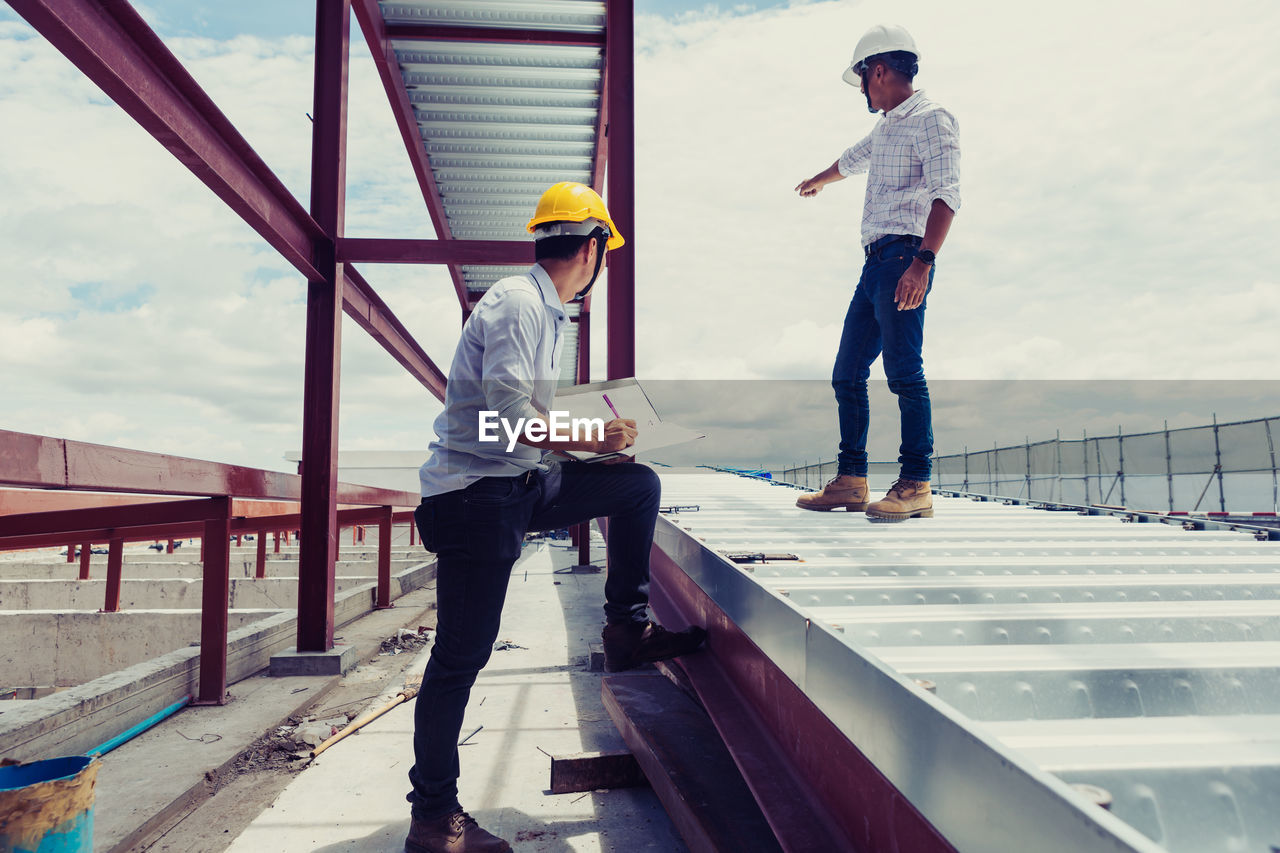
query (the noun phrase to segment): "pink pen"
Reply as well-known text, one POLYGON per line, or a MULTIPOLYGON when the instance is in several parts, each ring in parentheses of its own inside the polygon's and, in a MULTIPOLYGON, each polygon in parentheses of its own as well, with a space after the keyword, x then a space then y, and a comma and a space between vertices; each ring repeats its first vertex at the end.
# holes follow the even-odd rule
POLYGON ((618 412, 610 400, 607 394, 604 394, 603 397, 604 401, 610 410, 613 414, 615 418, 621 418, 618 412))

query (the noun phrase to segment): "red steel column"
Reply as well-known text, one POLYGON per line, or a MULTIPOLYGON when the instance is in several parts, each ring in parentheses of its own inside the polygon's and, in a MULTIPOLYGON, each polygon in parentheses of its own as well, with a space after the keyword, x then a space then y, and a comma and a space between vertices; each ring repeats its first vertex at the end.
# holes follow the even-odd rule
POLYGON ((260 530, 257 534, 256 565, 255 577, 261 579, 266 577, 266 553, 267 533, 260 530))
POLYGON ((606 47, 608 124, 607 205, 614 221, 626 239, 626 245, 608 254, 607 307, 607 379, 614 379, 635 376, 635 211, 634 25, 633 0, 607 0, 606 47))
POLYGON ((67 563, 75 563, 75 552, 76 548, 75 544, 67 544, 67 563))
POLYGON ((327 278, 308 282, 308 296, 303 425, 303 442, 297 650, 326 652, 333 646, 335 573, 338 534, 336 496, 339 393, 344 269, 337 260, 336 241, 343 234, 345 190, 345 154, 350 12, 350 0, 317 0, 316 48, 314 82, 311 214, 326 236, 315 244, 315 265, 327 278))
POLYGON ((80 547, 80 555, 79 580, 90 580, 90 573, 91 551, 92 547, 90 543, 83 543, 80 547))
POLYGON ((199 683, 196 704, 219 705, 224 703, 227 680, 227 650, 229 597, 230 521, 231 501, 227 498, 215 498, 210 500, 214 517, 205 521, 203 534, 204 552, 202 590, 202 618, 199 683))
POLYGON ((390 591, 391 579, 391 547, 393 506, 382 507, 383 513, 378 522, 378 568, 376 609, 392 608, 390 591))
POLYGON ((120 596, 123 554, 123 540, 116 538, 110 541, 109 546, 107 574, 105 589, 104 612, 118 612, 120 596))

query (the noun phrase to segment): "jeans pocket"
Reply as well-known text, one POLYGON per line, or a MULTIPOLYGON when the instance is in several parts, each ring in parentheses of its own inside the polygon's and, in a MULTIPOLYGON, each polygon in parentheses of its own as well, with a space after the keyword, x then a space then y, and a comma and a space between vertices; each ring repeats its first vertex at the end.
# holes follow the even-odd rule
POLYGON ((523 477, 485 477, 469 485, 463 492, 464 502, 471 505, 492 506, 499 506, 507 503, 520 494, 523 477))
POLYGON ((434 554, 437 550, 437 544, 435 516, 435 501, 427 497, 421 502, 414 512, 415 522, 425 549, 434 554))

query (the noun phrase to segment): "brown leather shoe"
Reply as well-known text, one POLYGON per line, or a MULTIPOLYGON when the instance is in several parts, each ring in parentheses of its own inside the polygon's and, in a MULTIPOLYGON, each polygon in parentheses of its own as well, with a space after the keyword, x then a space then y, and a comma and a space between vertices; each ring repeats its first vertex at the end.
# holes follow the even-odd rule
POLYGON ((884 499, 869 504, 866 508, 866 513, 869 518, 898 521, 914 517, 929 518, 933 516, 931 487, 929 481, 913 481, 899 478, 893 485, 884 499))
POLYGON ((420 821, 414 817, 404 845, 405 853, 511 853, 512 849, 508 842, 486 831, 469 815, 460 808, 451 813, 430 821, 420 821))
POLYGON ((838 475, 829 482, 818 492, 802 495, 796 500, 796 505, 804 510, 827 511, 843 507, 848 512, 866 511, 869 492, 866 478, 852 475, 838 475))
POLYGON ((630 669, 645 663, 665 660, 696 651, 705 640, 707 633, 702 627, 691 627, 679 632, 672 632, 653 622, 641 623, 617 623, 607 624, 602 631, 606 672, 616 672, 630 669))

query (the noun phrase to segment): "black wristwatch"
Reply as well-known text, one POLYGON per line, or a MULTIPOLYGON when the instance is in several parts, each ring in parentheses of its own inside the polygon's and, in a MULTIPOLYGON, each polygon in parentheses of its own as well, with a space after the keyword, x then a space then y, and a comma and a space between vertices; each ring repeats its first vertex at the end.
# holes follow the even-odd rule
POLYGON ((932 250, 922 249, 916 253, 916 259, 917 259, 930 266, 934 264, 936 260, 936 255, 932 250))

